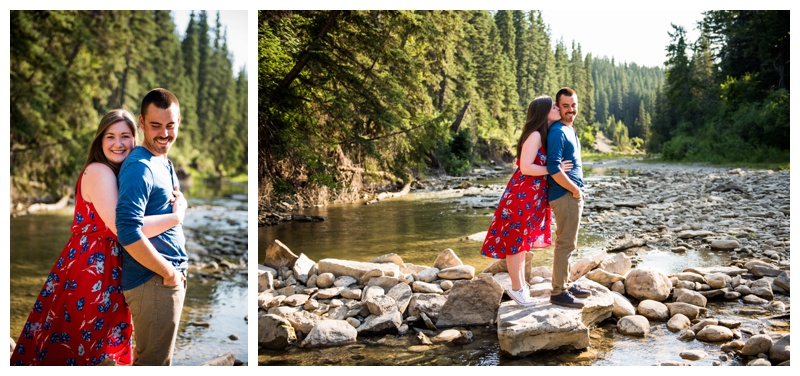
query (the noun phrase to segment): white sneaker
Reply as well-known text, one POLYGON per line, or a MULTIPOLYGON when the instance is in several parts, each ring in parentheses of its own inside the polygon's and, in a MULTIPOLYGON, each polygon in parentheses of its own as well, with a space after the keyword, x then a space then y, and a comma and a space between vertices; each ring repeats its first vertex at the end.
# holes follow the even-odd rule
POLYGON ((538 300, 530 296, 529 291, 524 286, 521 290, 517 291, 512 289, 508 289, 507 293, 518 305, 523 306, 532 306, 538 304, 538 300))

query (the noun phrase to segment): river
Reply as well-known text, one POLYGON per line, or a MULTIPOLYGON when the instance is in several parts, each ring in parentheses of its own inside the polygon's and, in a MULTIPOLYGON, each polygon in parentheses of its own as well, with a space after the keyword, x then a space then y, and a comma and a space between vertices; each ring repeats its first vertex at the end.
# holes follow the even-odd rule
MULTIPOLYGON (((487 230, 495 206, 509 176, 471 181, 471 186, 460 188, 456 183, 442 189, 427 189, 415 190, 405 196, 370 205, 360 203, 331 205, 303 210, 299 214, 323 216, 327 219, 322 222, 287 222, 259 228, 258 261, 263 260, 267 246, 277 238, 298 255, 303 254, 315 261, 327 258, 367 261, 378 256, 393 253, 400 255, 405 263, 431 266, 441 250, 451 248, 465 264, 473 265, 478 273, 494 261, 479 254, 481 243, 467 240, 467 236, 487 230)), ((591 330, 591 348, 581 352, 546 352, 521 358, 507 357, 499 351, 496 328, 488 327, 469 328, 475 336, 472 342, 464 346, 440 345, 421 353, 408 350, 419 343, 412 329, 408 335, 359 338, 358 343, 347 346, 311 350, 294 348, 284 351, 259 350, 259 365, 385 365, 556 365, 582 365, 645 366, 676 358, 678 353, 686 349, 698 349, 713 354, 693 365, 709 365, 718 360, 719 345, 693 341, 688 343, 679 340, 662 325, 651 324, 651 334, 644 338, 631 338, 618 334, 612 322, 606 321, 591 330)), ((680 272, 689 267, 700 267, 724 264, 729 254, 702 250, 681 254, 646 247, 629 252, 639 267, 654 266, 668 273, 680 272)), ((607 168, 599 164, 593 167, 586 165, 587 200, 591 200, 593 186, 607 186, 626 179, 636 179, 637 171, 625 168, 607 168)), ((740 303, 733 302, 710 302, 708 307, 719 319, 730 318, 742 322, 742 327, 756 331, 768 325, 760 315, 739 312, 740 303)), ((578 259, 601 252, 610 238, 609 232, 598 226, 584 226, 580 232, 578 259)), ((536 251, 533 265, 552 267, 552 247, 536 251)), ((741 365, 734 358, 726 365, 741 365)))
MULTIPOLYGON (((247 362, 248 325, 247 320, 247 183, 217 182, 181 182, 189 204, 184 224, 190 261, 186 298, 172 365, 198 365, 220 354, 232 352, 238 361, 247 362), (211 260, 222 264, 223 260, 235 267, 214 270, 211 260)), ((31 308, 54 262, 69 238, 74 206, 68 206, 58 211, 21 216, 10 219, 10 336, 16 340, 24 325, 31 308)))

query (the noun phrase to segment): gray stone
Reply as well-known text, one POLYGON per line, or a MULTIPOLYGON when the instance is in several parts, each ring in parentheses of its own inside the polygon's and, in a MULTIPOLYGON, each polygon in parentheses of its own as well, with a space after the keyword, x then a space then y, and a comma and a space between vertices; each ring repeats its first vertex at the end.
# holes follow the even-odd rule
POLYGON ((378 286, 383 287, 384 291, 388 291, 397 284, 401 283, 399 278, 395 277, 381 276, 382 277, 371 278, 367 284, 367 286, 378 286))
POLYGON ((636 314, 636 310, 630 301, 624 296, 618 292, 612 291, 611 294, 614 300, 614 304, 612 313, 614 317, 620 318, 636 314))
POLYGON ((745 266, 746 269, 757 278, 760 278, 765 276, 772 277, 776 277, 781 274, 783 270, 769 263, 759 260, 753 260, 746 263, 745 266))
POLYGON ((291 324, 295 331, 295 333, 301 333, 306 336, 318 323, 322 321, 321 317, 314 314, 310 312, 304 310, 302 311, 291 312, 281 316, 285 319, 291 324))
POLYGON ((300 345, 303 348, 319 348, 324 347, 339 346, 356 343, 358 331, 348 321, 342 320, 323 320, 313 328, 300 345))
POLYGON ((367 262, 374 263, 392 263, 401 267, 405 265, 402 259, 399 255, 394 253, 390 254, 379 256, 367 262))
POLYGON ((304 294, 293 294, 284 299, 282 304, 294 307, 298 307, 303 305, 309 298, 309 296, 304 294))
POLYGON ((711 267, 699 267, 689 268, 683 271, 688 272, 696 273, 702 275, 706 275, 716 273, 723 273, 734 277, 748 272, 747 269, 740 268, 731 266, 726 267, 724 266, 713 266, 711 267))
POLYGON ((424 313, 429 317, 433 319, 438 319, 440 313, 443 306, 447 302, 447 297, 439 294, 431 293, 414 293, 408 307, 408 316, 420 316, 420 312, 424 313))
POLYGON ((661 321, 667 321, 670 316, 668 307, 664 304, 660 302, 652 300, 648 299, 641 301, 637 307, 637 311, 638 315, 645 316, 648 320, 661 321))
POLYGON ((358 283, 358 279, 355 278, 347 275, 342 275, 344 276, 335 277, 337 278, 333 280, 333 285, 337 287, 349 287, 354 285, 358 283))
POLYGON ((451 248, 447 248, 438 254, 433 266, 441 270, 442 269, 464 265, 463 263, 451 248))
POLYGON ((386 294, 387 295, 393 298, 396 302, 398 310, 402 313, 405 312, 410 302, 413 293, 411 288, 408 284, 400 283, 391 288, 386 294))
POLYGON ((627 294, 639 300, 644 300, 648 299, 658 301, 664 301, 669 297, 672 287, 672 283, 667 275, 661 271, 650 268, 637 268, 631 270, 626 277, 624 284, 627 294))
POLYGON ((402 323, 402 315, 395 307, 389 312, 382 315, 369 315, 364 322, 356 329, 359 334, 370 335, 376 335, 393 333, 397 333, 402 323))
POLYGON ((632 265, 632 260, 627 254, 623 253, 617 253, 605 257, 598 267, 598 269, 604 270, 610 273, 622 276, 626 275, 631 269, 632 265))
POLYGON ((262 264, 268 267, 278 270, 284 267, 293 268, 295 261, 299 258, 290 249, 278 240, 276 239, 273 243, 268 246, 266 250, 264 259, 262 264))
POLYGON ((292 268, 294 275, 296 279, 304 284, 308 283, 309 274, 311 270, 314 266, 315 262, 309 259, 306 255, 301 253, 295 262, 292 268))
POLYGON ((710 247, 717 250, 733 250, 741 247, 738 241, 734 239, 718 239, 720 240, 715 240, 711 242, 710 247))
POLYGON ((728 275, 723 273, 711 273, 713 274, 706 275, 705 278, 709 286, 714 289, 720 289, 726 287, 730 283, 732 278, 728 275))
POLYGON ((214 358, 199 364, 199 366, 233 366, 236 360, 235 355, 231 352, 221 354, 214 358))
POLYGON ((381 287, 377 286, 373 286, 369 287, 366 287, 363 291, 363 295, 361 298, 362 301, 365 302, 370 299, 377 296, 381 295, 385 295, 385 291, 381 287))
POLYGON ((751 337, 746 341, 744 346, 741 350, 741 354, 748 356, 755 356, 762 353, 769 353, 770 350, 773 344, 772 338, 768 335, 764 334, 759 334, 751 337))
POLYGON ((583 258, 579 260, 572 265, 570 269, 570 281, 576 281, 590 271, 597 267, 604 260, 607 255, 605 252, 601 252, 601 253, 593 255, 589 257, 583 258))
POLYGON ((349 276, 359 280, 364 274, 373 270, 379 270, 383 272, 383 275, 392 276, 400 276, 399 266, 388 263, 371 263, 334 259, 329 258, 321 260, 317 263, 318 274, 331 273, 337 276, 349 276))
POLYGON ((297 339, 295 332, 290 322, 280 316, 273 314, 265 314, 259 316, 258 323, 258 345, 273 350, 283 350, 293 345, 297 339))
POLYGON ((452 288, 436 322, 436 327, 447 327, 491 324, 497 317, 497 313, 503 294, 503 288, 491 276, 467 281, 456 281, 452 288))
POLYGON ((414 276, 415 282, 418 281, 422 282, 431 283, 437 280, 440 269, 436 268, 428 268, 418 273, 414 276))
POLYGON ((701 350, 685 350, 680 353, 680 357, 687 360, 691 360, 693 361, 700 360, 704 358, 708 355, 705 351, 701 350))
POLYGON ((418 281, 416 281, 411 284, 411 288, 413 292, 418 293, 432 293, 441 294, 445 291, 437 284, 433 283, 429 283, 418 281))
POLYGON ((701 307, 705 307, 707 303, 707 298, 702 294, 695 291, 684 289, 673 289, 673 300, 676 302, 686 303, 691 304, 695 306, 701 307))
POLYGON ((782 362, 790 360, 790 336, 791 335, 787 334, 783 336, 773 344, 769 351, 769 356, 772 361, 782 362))
POLYGON ((330 299, 340 295, 340 293, 346 288, 342 287, 329 287, 331 288, 321 289, 317 291, 317 298, 320 299, 330 299))
POLYGON ((773 283, 787 292, 791 291, 790 290, 790 271, 784 271, 773 280, 773 283))
POLYGON ((774 294, 772 290, 772 280, 767 278, 762 278, 755 281, 750 285, 751 292, 755 295, 761 298, 768 300, 774 300, 774 294))
POLYGON ((706 342, 720 342, 729 341, 734 338, 733 332, 728 328, 722 326, 714 325, 710 325, 705 327, 698 332, 696 338, 701 341, 706 342))
POLYGON ((632 336, 642 337, 646 336, 649 332, 649 323, 648 319, 644 316, 638 315, 632 315, 621 318, 617 323, 617 330, 622 334, 632 336))
POLYGON ((332 287, 336 278, 333 273, 323 273, 317 275, 316 284, 318 288, 323 289, 332 287))
POLYGON ((745 365, 749 366, 771 366, 770 360, 764 359, 759 358, 757 359, 752 360, 745 365))
POLYGON ((396 301, 392 298, 386 295, 379 295, 369 299, 365 302, 369 310, 370 314, 378 316, 384 315, 392 310, 397 310, 397 306, 396 301))
POLYGON ((665 305, 669 308, 670 316, 674 316, 680 314, 685 316, 692 320, 696 319, 700 314, 701 309, 697 306, 687 303, 676 302, 678 303, 666 303, 665 305))
POLYGON ((475 268, 470 265, 460 265, 441 269, 437 275, 440 279, 454 280, 471 279, 475 277, 475 268))
POLYGON ((667 328, 672 332, 679 332, 687 328, 691 325, 691 320, 686 316, 682 314, 677 314, 672 316, 667 323, 667 328))
MULTIPOLYGON (((605 270, 599 269, 594 269, 586 274, 586 278, 590 280, 594 281, 608 288, 609 288, 616 282, 620 281, 624 281, 625 278, 621 275, 612 273, 605 270)), ((623 253, 618 253, 619 256, 623 253)))

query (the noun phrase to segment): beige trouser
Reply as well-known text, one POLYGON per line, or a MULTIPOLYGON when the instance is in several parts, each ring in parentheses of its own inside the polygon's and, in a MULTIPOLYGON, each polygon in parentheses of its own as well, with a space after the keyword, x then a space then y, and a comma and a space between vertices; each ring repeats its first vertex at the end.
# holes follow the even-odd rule
POLYGON ((186 282, 175 286, 167 286, 163 284, 163 277, 156 275, 145 283, 133 289, 124 292, 125 299, 129 306, 132 316, 135 348, 133 365, 169 366, 171 363, 186 291, 186 282))
POLYGON ((573 197, 571 193, 567 192, 566 194, 550 203, 556 224, 556 242, 554 250, 554 256, 552 278, 552 290, 551 295, 558 295, 568 289, 568 284, 570 273, 570 258, 577 247, 578 234, 584 202, 583 198, 578 199, 573 197))

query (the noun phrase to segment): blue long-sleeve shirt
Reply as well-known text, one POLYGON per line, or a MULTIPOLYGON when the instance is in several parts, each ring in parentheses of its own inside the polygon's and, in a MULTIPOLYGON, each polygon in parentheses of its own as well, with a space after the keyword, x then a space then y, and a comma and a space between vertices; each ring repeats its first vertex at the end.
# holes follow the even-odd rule
POLYGON ((558 184, 551 176, 562 171, 560 165, 563 160, 571 160, 574 164, 570 171, 565 173, 570 180, 573 181, 582 191, 584 186, 582 168, 582 164, 580 148, 580 143, 574 128, 566 125, 559 121, 551 125, 548 131, 547 144, 548 196, 548 200, 552 201, 570 192, 567 189, 558 184))
MULTIPOLYGON (((172 213, 172 208, 169 201, 172 197, 173 187, 180 185, 170 162, 165 158, 157 157, 142 146, 136 146, 124 161, 118 174, 119 198, 116 210, 116 224, 119 242, 125 247, 146 237, 142 230, 144 216, 172 213)), ((188 265, 188 258, 185 248, 185 241, 182 225, 177 225, 149 240, 158 252, 178 270, 185 270, 188 265)), ((138 262, 124 249, 122 255, 122 279, 121 286, 123 290, 130 290, 149 280, 155 273, 138 262)))

